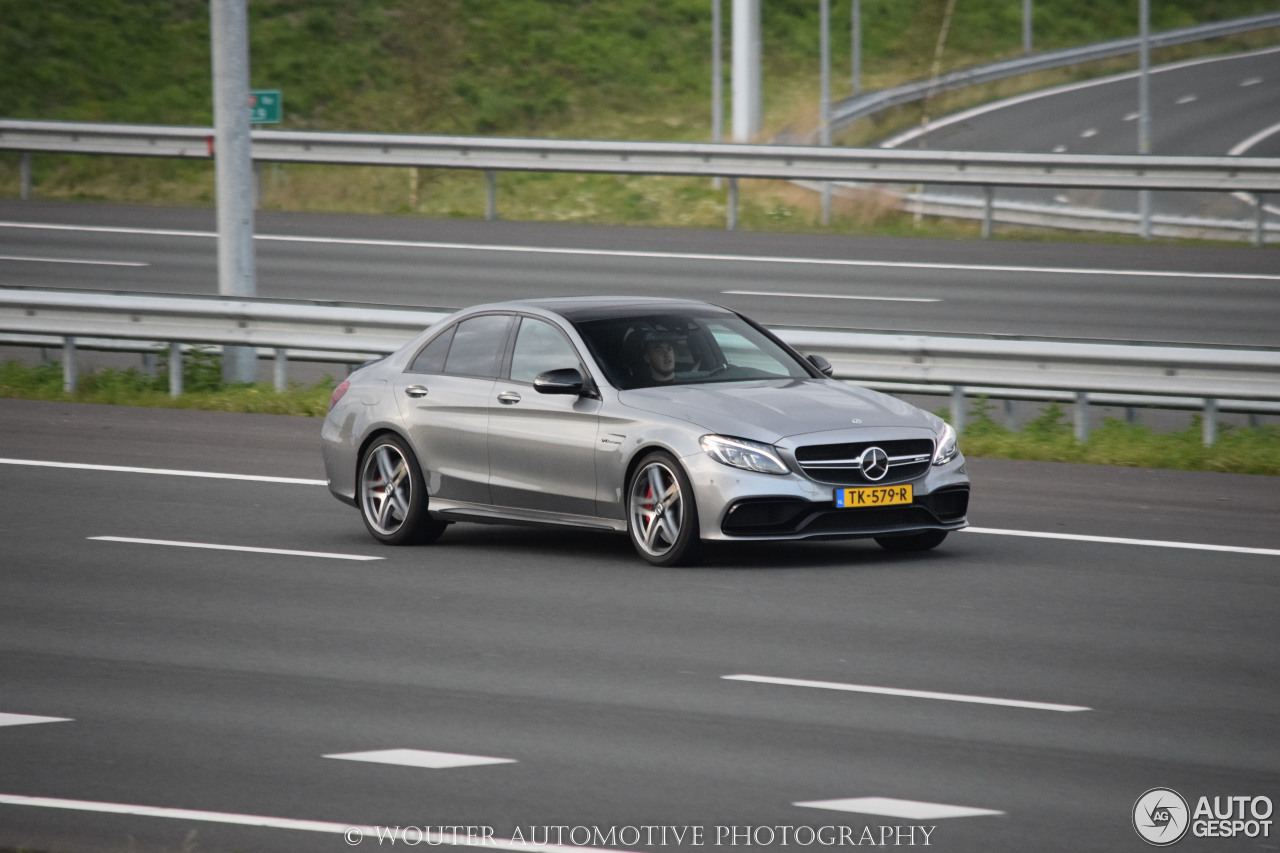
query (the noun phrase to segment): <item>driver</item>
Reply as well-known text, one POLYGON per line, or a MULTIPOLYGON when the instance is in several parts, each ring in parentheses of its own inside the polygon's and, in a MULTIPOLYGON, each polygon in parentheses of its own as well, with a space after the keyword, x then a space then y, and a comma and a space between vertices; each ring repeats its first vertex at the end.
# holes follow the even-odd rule
POLYGON ((642 351, 642 357, 649 374, 650 379, 656 383, 668 383, 674 381, 676 360, 674 344, 670 339, 649 333, 646 337, 642 351))

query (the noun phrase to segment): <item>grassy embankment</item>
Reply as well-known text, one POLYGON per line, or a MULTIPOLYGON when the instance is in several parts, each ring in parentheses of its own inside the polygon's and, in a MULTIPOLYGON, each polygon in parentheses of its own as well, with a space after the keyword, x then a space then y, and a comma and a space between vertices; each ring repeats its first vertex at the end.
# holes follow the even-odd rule
MULTIPOLYGON (((964 454, 971 456, 1193 470, 1280 475, 1280 427, 1240 428, 1223 427, 1218 444, 1208 448, 1202 446, 1199 420, 1179 432, 1157 434, 1147 428, 1110 419, 1084 443, 1077 442, 1058 405, 1051 404, 1021 431, 1009 431, 989 417, 989 403, 978 401, 960 443, 964 454)), ((185 393, 177 398, 169 398, 166 364, 152 377, 139 371, 107 369, 82 376, 76 393, 63 392, 60 365, 30 367, 11 362, 0 366, 0 398, 11 398, 323 417, 334 383, 330 379, 309 387, 295 385, 283 393, 266 386, 224 386, 220 381, 221 367, 216 357, 196 355, 184 364, 185 393)))
MULTIPOLYGON (((705 0, 596 0, 587 3, 544 0, 262 0, 250 4, 252 86, 284 90, 286 128, 385 132, 692 141, 710 139, 710 4, 705 0)), ((208 4, 194 0, 0 0, 0 68, 0 117, 206 125, 211 122, 208 4)), ((498 204, 504 219, 723 228, 726 192, 697 179, 508 172, 499 176, 498 204)), ((265 170, 264 208, 482 217, 485 179, 479 173, 421 169, 414 184, 408 169, 279 165, 265 170)), ((34 158, 37 192, 40 197, 189 205, 212 205, 214 193, 211 163, 44 155, 34 158)), ((817 117, 818 10, 811 0, 771 0, 763 5, 765 136, 814 127, 817 117)), ((945 5, 944 0, 863 0, 863 88, 873 89, 928 75, 945 5)), ((1021 0, 957 3, 943 57, 943 70, 1019 54, 1021 47, 1021 0)), ((1130 35, 1136 31, 1136 4, 1128 0, 1036 0, 1035 47, 1044 50, 1130 35)), ((843 142, 864 143, 919 122, 922 108, 934 115, 1016 91, 1132 66, 1132 58, 1008 81, 910 106, 851 128, 843 142)), ((739 222, 745 230, 819 231, 815 198, 783 182, 749 180, 742 185, 739 222)), ((977 225, 933 221, 921 229, 872 191, 854 199, 837 199, 830 232, 967 236, 977 225)), ((1164 0, 1152 8, 1154 30, 1271 11, 1272 0, 1164 0)), ((849 4, 833 3, 833 95, 849 95, 849 4)), ((1274 31, 1159 52, 1156 60, 1276 41, 1274 31)), ((17 155, 0 155, 0 195, 17 195, 17 155)))

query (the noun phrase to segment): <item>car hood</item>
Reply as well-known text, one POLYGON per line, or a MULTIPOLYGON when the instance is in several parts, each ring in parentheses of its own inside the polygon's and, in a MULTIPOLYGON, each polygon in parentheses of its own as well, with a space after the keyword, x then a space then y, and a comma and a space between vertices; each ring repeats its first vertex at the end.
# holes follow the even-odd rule
POLYGON ((629 407, 690 422, 709 431, 773 444, 789 436, 862 427, 915 427, 934 430, 936 419, 922 410, 884 394, 833 380, 804 379, 753 382, 711 383, 628 390, 619 393, 619 402, 629 407))

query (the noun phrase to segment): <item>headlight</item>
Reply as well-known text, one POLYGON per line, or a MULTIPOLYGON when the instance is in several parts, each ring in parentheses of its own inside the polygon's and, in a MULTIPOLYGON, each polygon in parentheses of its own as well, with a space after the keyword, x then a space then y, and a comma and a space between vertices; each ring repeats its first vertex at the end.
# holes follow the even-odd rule
POLYGON ((776 454, 771 446, 747 440, 716 435, 704 435, 700 441, 702 449, 718 462, 733 467, 761 473, 774 474, 789 474, 788 468, 776 454))
POLYGON ((945 465, 954 459, 959 453, 956 433, 950 425, 944 422, 942 430, 936 437, 935 452, 933 460, 933 465, 945 465))

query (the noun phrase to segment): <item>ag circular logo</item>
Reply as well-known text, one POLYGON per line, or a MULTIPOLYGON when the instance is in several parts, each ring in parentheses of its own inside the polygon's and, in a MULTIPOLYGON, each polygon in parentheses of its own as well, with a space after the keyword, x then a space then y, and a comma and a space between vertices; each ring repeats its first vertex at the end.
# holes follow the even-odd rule
POLYGON ((1134 804, 1132 818, 1134 828, 1143 840, 1155 846, 1167 846, 1179 841, 1186 833, 1191 820, 1186 800, 1174 790, 1167 788, 1160 787, 1147 790, 1134 804))

